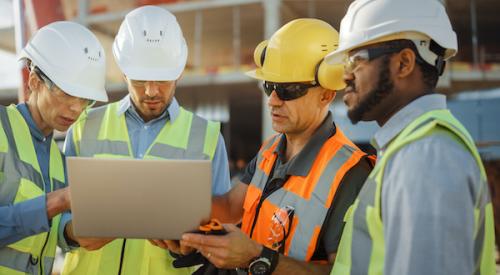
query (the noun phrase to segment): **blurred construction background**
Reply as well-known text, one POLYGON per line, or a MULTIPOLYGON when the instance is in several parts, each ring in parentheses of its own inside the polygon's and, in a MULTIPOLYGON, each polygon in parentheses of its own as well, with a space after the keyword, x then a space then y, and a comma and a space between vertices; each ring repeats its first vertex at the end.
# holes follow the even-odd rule
MULTIPOLYGON (((51 22, 61 20, 73 20, 89 27, 98 37, 104 46, 107 54, 107 90, 111 100, 116 101, 127 93, 122 76, 112 57, 111 45, 122 19, 130 10, 142 5, 158 5, 174 13, 177 17, 188 43, 189 51, 187 70, 178 84, 176 96, 182 105, 206 118, 221 121, 233 173, 237 173, 256 153, 262 139, 272 133, 264 97, 259 87, 259 83, 243 74, 253 67, 253 50, 258 43, 267 38, 283 24, 295 18, 312 17, 327 21, 338 29, 342 17, 351 1, 343 0, 136 0, 0 0, 0 104, 6 105, 24 100, 23 76, 15 55, 36 30, 51 22)), ((493 197, 496 202, 496 224, 500 223, 500 20, 500 0, 441 0, 446 7, 458 36, 459 46, 458 55, 452 59, 438 85, 438 92, 446 94, 453 113, 462 121, 472 134, 486 164, 493 197)), ((331 107, 338 125, 356 142, 365 148, 370 148, 369 143, 370 138, 378 126, 373 123, 363 123, 353 126, 347 118, 345 108, 339 97, 331 107)), ((58 133, 58 140, 63 141, 65 133, 58 133)), ((497 226, 497 243, 500 238, 497 226)))

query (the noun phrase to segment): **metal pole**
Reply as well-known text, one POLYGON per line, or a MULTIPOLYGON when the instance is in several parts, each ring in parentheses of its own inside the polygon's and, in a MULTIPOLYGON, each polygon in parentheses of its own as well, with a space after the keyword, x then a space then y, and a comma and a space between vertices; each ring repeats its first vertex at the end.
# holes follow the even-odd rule
POLYGON ((235 67, 235 70, 238 70, 241 64, 241 19, 240 8, 239 6, 235 6, 234 8, 233 6, 233 54, 234 52, 233 59, 233 63, 235 67))
MULTIPOLYGON (((269 39, 274 32, 278 30, 281 24, 281 0, 263 0, 264 16, 264 33, 265 39, 269 39)), ((269 114, 269 109, 267 105, 268 97, 262 92, 262 141, 263 141, 274 133, 272 126, 271 118, 269 114)), ((258 87, 261 87, 260 83, 258 87)))
MULTIPOLYGON (((25 32, 26 34, 26 25, 24 19, 24 11, 23 0, 14 0, 12 4, 13 4, 14 23, 15 35, 15 45, 16 53, 18 56, 26 43, 25 32)), ((19 72, 21 76, 21 80, 22 82, 18 90, 18 102, 24 102, 26 98, 25 83, 27 82, 27 78, 23 72, 24 68, 21 68, 19 72)))
POLYGON ((199 69, 201 67, 202 47, 202 42, 203 20, 203 16, 202 11, 196 11, 195 16, 195 23, 194 28, 195 26, 194 35, 194 65, 195 69, 199 69))
POLYGON ((313 18, 317 17, 316 16, 316 10, 315 1, 313 0, 309 0, 308 3, 308 17, 313 18))
POLYGON ((78 0, 78 22, 83 25, 86 26, 88 25, 88 19, 87 19, 89 8, 89 1, 87 0, 78 0))
POLYGON ((473 57, 473 63, 475 68, 479 68, 479 55, 478 44, 477 25, 477 21, 476 4, 475 0, 471 0, 470 3, 471 24, 471 36, 473 48, 473 53, 472 51, 473 57))

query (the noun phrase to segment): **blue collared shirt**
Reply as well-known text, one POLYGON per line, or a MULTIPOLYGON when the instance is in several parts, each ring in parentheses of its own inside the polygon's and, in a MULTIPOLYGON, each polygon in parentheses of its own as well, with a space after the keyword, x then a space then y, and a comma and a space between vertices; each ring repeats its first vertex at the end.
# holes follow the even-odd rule
MULTIPOLYGON (((0 206, 0 247, 4 247, 8 245, 30 236, 49 231, 50 227, 50 222, 48 219, 46 205, 46 196, 39 196, 39 197, 11 205, 0 206)), ((51 192, 51 187, 49 175, 50 152, 52 137, 52 133, 48 136, 44 136, 40 129, 36 125, 26 104, 22 103, 16 106, 20 112, 28 126, 30 131, 38 160, 45 184, 45 193, 51 192)))

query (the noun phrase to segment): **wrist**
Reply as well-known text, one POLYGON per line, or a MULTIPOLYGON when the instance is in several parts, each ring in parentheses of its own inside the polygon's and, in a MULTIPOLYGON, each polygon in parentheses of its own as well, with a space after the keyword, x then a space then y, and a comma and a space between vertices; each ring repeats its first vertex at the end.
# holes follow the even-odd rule
POLYGON ((272 274, 276 268, 278 264, 279 258, 279 252, 271 249, 261 245, 261 253, 249 263, 249 273, 253 275, 267 275, 272 274))

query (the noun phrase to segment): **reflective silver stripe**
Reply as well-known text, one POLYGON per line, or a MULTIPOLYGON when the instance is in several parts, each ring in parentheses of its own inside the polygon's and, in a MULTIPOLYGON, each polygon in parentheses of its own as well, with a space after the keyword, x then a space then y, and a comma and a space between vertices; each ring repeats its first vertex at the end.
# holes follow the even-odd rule
POLYGON ((0 265, 17 271, 24 272, 30 274, 39 274, 39 265, 37 264, 35 265, 31 264, 31 254, 18 251, 8 247, 0 248, 0 265))
POLYGON ((111 105, 106 105, 95 109, 88 113, 83 128, 81 140, 75 145, 79 147, 79 156, 86 157, 92 157, 97 154, 115 154, 119 155, 130 156, 128 145, 126 142, 120 141, 98 140, 97 137, 103 122, 104 116, 108 108, 111 108, 111 105))
POLYGON ((52 178, 53 188, 53 190, 56 190, 66 187, 66 186, 65 182, 62 182, 54 178, 52 178))
POLYGON ((15 170, 15 164, 13 160, 13 156, 11 154, 1 153, 0 156, 0 166, 3 171, 3 177, 2 181, 0 185, 0 205, 6 205, 10 204, 14 201, 19 187, 19 183, 21 178, 15 170), (14 173, 11 172, 14 171, 14 173))
POLYGON ((207 128, 207 121, 198 116, 193 114, 188 143, 187 150, 189 151, 187 155, 203 155, 205 143, 205 139, 207 128))
POLYGON ((263 192, 269 176, 264 173, 259 167, 260 164, 264 159, 263 153, 271 147, 281 135, 279 134, 272 137, 271 138, 260 150, 257 156, 255 173, 251 180, 251 184, 256 187, 262 192, 263 192))
POLYGON ((110 154, 117 155, 130 156, 128 144, 126 142, 122 141, 99 140, 93 139, 82 139, 80 147, 80 152, 79 156, 84 157, 92 157, 98 154, 110 154))
POLYGON ((46 275, 50 275, 52 274, 52 270, 55 258, 51 257, 45 257, 44 260, 43 270, 45 274, 46 275))
POLYGON ((195 115, 193 115, 190 131, 189 133, 188 144, 186 149, 176 147, 166 144, 157 143, 153 145, 148 155, 163 158, 167 157, 170 159, 210 159, 210 156, 203 153, 204 149, 205 141, 205 137, 207 129, 207 121, 195 115))
POLYGON ((44 183, 42 175, 35 170, 31 164, 21 161, 19 155, 13 132, 8 117, 6 107, 1 106, 0 111, 0 119, 2 123, 2 126, 9 144, 9 152, 6 153, 2 152, 0 156, 0 166, 4 174, 3 182, 0 186, 0 204, 4 205, 13 202, 16 195, 21 177, 25 178, 36 184, 41 190, 44 190, 44 183))
POLYGON ((373 178, 369 177, 362 188, 358 196, 359 204, 356 211, 354 213, 351 253, 351 274, 368 274, 368 273, 373 243, 370 235, 366 218, 366 210, 369 206, 374 207, 375 193, 377 187, 377 183, 373 178))
MULTIPOLYGON (((306 260, 307 251, 314 235, 314 231, 316 227, 321 227, 325 219, 329 209, 325 207, 331 188, 334 179, 339 170, 349 159, 352 155, 352 148, 343 145, 336 153, 329 161, 329 162, 322 172, 320 177, 309 199, 305 199, 294 193, 281 188, 271 194, 266 200, 279 207, 284 207, 288 205, 294 207, 295 211, 295 215, 299 220, 291 241, 288 255, 293 258, 306 260)), ((260 169, 255 169, 261 173, 260 169)))
POLYGON ((347 146, 342 146, 337 152, 331 159, 328 164, 323 171, 313 192, 313 196, 320 200, 323 205, 326 205, 326 201, 328 197, 333 181, 340 168, 348 161, 354 151, 354 150, 347 146))
POLYGON ((148 155, 157 157, 162 158, 168 157, 170 159, 209 159, 210 157, 202 152, 196 152, 176 147, 171 146, 166 144, 155 143, 151 149, 148 155))

